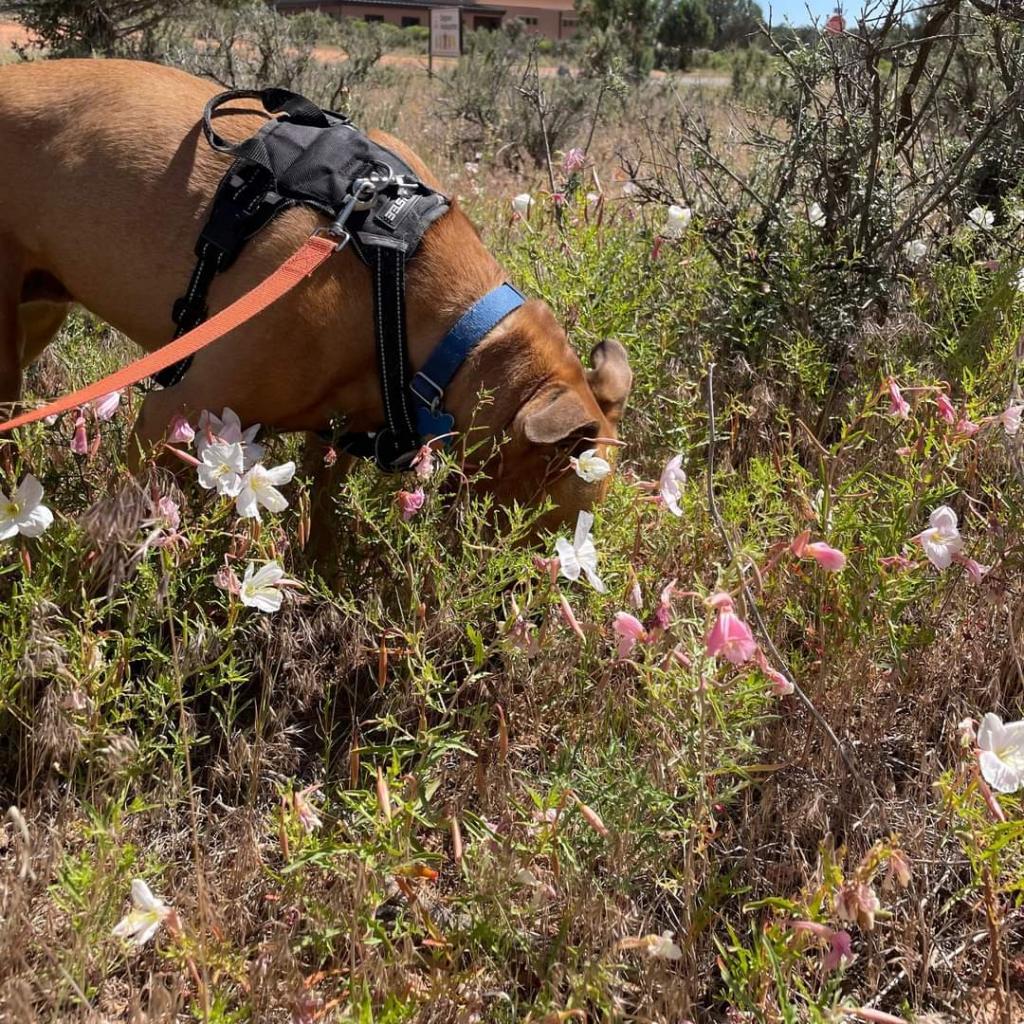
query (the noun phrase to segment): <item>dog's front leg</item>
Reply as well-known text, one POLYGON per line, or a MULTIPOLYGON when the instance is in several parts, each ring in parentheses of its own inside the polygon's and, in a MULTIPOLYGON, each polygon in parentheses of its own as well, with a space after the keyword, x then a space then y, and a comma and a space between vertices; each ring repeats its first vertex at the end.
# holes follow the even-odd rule
POLYGON ((334 501, 339 484, 352 469, 357 461, 353 456, 343 453, 336 453, 318 434, 308 433, 306 439, 302 462, 302 472, 311 482, 309 535, 305 550, 306 556, 324 572, 328 571, 335 559, 342 522, 334 501))

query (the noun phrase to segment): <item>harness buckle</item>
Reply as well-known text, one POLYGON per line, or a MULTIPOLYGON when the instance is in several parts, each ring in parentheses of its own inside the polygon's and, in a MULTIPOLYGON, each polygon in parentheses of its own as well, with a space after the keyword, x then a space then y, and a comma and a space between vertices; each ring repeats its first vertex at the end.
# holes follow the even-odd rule
POLYGON ((320 226, 314 229, 311 235, 318 236, 325 236, 336 242, 334 251, 336 253, 344 249, 351 240, 351 236, 349 232, 335 223, 327 227, 320 226))
POLYGON ((441 406, 444 396, 444 389, 420 370, 413 378, 409 385, 410 391, 433 413, 437 413, 441 406), (435 394, 433 398, 429 398, 417 389, 417 384, 420 380, 434 390, 435 394))

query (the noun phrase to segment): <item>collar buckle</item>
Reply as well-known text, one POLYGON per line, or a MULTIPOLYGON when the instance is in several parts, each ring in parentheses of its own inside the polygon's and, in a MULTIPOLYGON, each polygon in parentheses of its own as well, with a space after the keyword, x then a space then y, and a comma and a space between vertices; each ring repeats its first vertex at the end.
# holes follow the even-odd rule
POLYGON ((411 391, 417 399, 433 413, 437 413, 441 408, 445 393, 443 388, 421 370, 413 378, 409 385, 411 391), (417 388, 425 385, 434 390, 434 397, 430 398, 417 388))

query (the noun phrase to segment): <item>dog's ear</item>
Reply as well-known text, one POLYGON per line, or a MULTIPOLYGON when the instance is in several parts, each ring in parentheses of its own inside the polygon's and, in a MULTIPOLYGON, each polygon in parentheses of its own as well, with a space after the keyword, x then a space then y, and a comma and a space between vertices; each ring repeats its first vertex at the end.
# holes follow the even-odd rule
POLYGON ((587 379, 595 398, 609 422, 615 425, 620 421, 631 388, 633 375, 629 365, 626 350, 617 340, 606 340, 596 345, 591 352, 590 359, 593 368, 587 374, 587 379))
POLYGON ((599 427, 592 410, 588 410, 577 391, 559 386, 546 389, 526 404, 517 416, 518 423, 525 437, 531 442, 541 444, 554 444, 576 436, 595 436, 599 427))

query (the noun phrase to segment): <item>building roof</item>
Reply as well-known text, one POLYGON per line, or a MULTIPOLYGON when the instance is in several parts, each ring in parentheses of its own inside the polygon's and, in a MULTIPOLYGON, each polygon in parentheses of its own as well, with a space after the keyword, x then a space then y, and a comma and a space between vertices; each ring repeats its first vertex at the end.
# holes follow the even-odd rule
MULTIPOLYGON (((408 7, 428 9, 436 7, 457 7, 470 12, 493 14, 499 16, 505 14, 505 7, 482 0, 275 0, 274 6, 278 8, 299 7, 303 9, 324 9, 339 8, 348 4, 393 7, 408 7)), ((552 4, 557 4, 559 0, 552 0, 552 4)), ((561 0, 570 4, 572 0, 561 0)))

